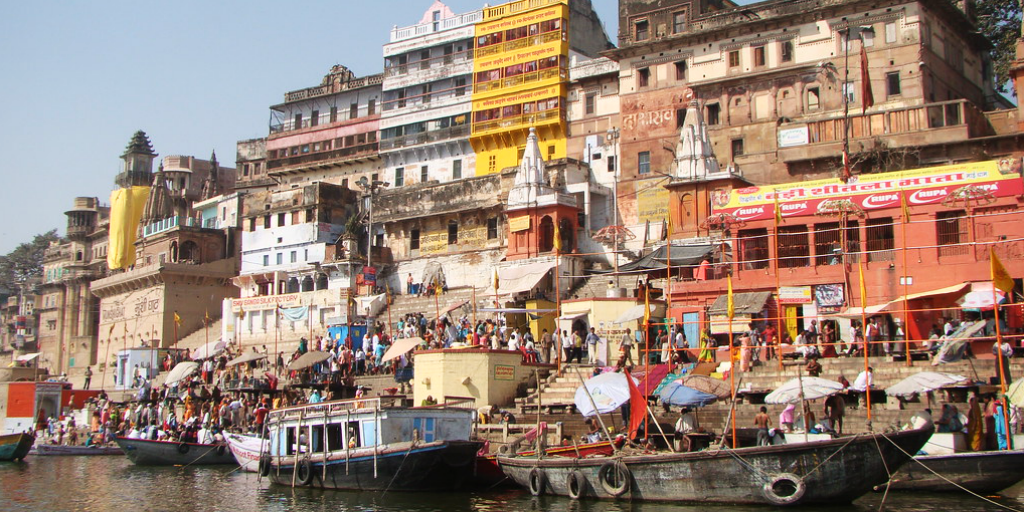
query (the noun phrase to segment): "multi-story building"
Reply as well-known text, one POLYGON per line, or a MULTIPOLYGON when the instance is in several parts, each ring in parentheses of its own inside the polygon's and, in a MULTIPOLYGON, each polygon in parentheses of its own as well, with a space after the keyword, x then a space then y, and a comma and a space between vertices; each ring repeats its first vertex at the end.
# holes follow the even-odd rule
POLYGON ((519 164, 530 128, 534 128, 543 145, 544 159, 565 159, 567 134, 566 99, 570 61, 578 56, 593 57, 612 47, 589 0, 519 0, 491 7, 484 7, 481 22, 476 24, 473 62, 471 143, 477 156, 476 175, 492 174, 519 164))
MULTIPOLYGON (((344 66, 334 65, 320 85, 286 93, 284 103, 272 106, 270 132, 265 143, 265 167, 267 176, 286 189, 293 185, 302 186, 316 182, 327 182, 346 187, 353 186, 358 177, 378 175, 373 178, 378 180, 382 169, 378 151, 378 142, 383 74, 378 74, 357 78, 344 66)), ((259 141, 247 141, 245 159, 241 165, 252 164, 253 180, 260 179, 262 168, 259 164, 259 141)))
POLYGON ((268 175, 266 164, 266 137, 237 141, 236 166, 236 181, 233 189, 242 192, 253 190, 267 190, 277 183, 268 175))
POLYGON ((474 27, 483 14, 480 10, 457 15, 439 1, 434 1, 417 25, 391 30, 390 43, 384 46, 385 69, 383 87, 384 100, 380 123, 380 151, 385 170, 383 177, 396 187, 431 181, 442 183, 473 176, 476 163, 475 155, 469 143, 472 92, 474 27))
MULTIPOLYGON (((728 1, 624 0, 620 3, 619 48, 607 54, 620 63, 621 135, 620 139, 620 210, 631 229, 651 220, 643 192, 655 189, 674 170, 679 131, 688 109, 699 108, 707 124, 711 145, 724 171, 758 185, 844 176, 843 150, 848 147, 852 175, 974 160, 980 146, 990 155, 1008 154, 1016 148, 1016 135, 1005 136, 1000 108, 1007 108, 993 93, 987 53, 990 44, 974 30, 972 17, 947 0, 834 1, 826 3, 804 0, 768 1, 739 7, 728 1)), ((662 196, 656 202, 670 206, 662 196)))

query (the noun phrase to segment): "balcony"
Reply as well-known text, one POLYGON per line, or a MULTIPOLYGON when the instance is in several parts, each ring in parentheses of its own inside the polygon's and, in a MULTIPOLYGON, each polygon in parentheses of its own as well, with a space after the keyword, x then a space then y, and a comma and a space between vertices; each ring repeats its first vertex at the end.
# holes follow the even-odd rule
POLYGON ((474 93, 480 93, 497 90, 510 87, 515 87, 537 82, 541 82, 549 80, 558 81, 564 81, 568 79, 568 72, 567 67, 563 65, 557 68, 551 68, 525 73, 511 77, 474 84, 474 93))
POLYGON ((471 12, 462 14, 440 20, 437 22, 431 22, 400 28, 395 28, 391 31, 390 40, 393 43, 433 33, 471 25, 479 22, 482 18, 482 11, 478 10, 471 12))
POLYGON ((270 175, 278 174, 288 167, 307 166, 311 164, 326 164, 375 156, 378 154, 378 142, 352 146, 334 150, 318 152, 273 159, 268 158, 267 167, 270 175), (275 168, 281 171, 274 172, 275 168))
POLYGON ((408 74, 415 71, 428 70, 434 68, 439 68, 472 62, 473 50, 466 50, 461 52, 431 58, 400 65, 394 65, 387 67, 384 74, 386 78, 391 78, 408 74))
POLYGON ((528 10, 554 5, 563 4, 567 4, 569 0, 520 0, 493 7, 488 7, 483 10, 483 14, 482 21, 490 21, 528 10))
POLYGON ((474 58, 479 59, 483 57, 519 50, 532 46, 537 46, 556 41, 563 40, 565 35, 564 29, 517 39, 501 43, 476 48, 474 52, 474 58))
POLYGON ((339 92, 370 86, 383 84, 383 74, 376 74, 368 76, 354 79, 342 83, 337 87, 333 84, 317 86, 290 92, 285 94, 285 103, 289 103, 301 101, 324 96, 339 92))
POLYGON ((566 118, 564 108, 559 108, 538 112, 474 123, 472 133, 474 135, 479 135, 495 131, 504 131, 549 123, 564 122, 566 118))
POLYGON ((470 126, 467 124, 452 127, 385 139, 380 140, 380 151, 384 151, 416 146, 436 143, 446 141, 451 139, 464 138, 470 136, 470 126))

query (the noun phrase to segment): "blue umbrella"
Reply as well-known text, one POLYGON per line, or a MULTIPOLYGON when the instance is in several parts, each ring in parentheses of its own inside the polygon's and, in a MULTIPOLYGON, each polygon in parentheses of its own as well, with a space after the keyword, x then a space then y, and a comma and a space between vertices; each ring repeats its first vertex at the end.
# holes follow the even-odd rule
POLYGON ((660 394, 661 402, 669 405, 685 407, 701 407, 713 403, 716 399, 715 395, 709 394, 683 385, 676 381, 670 383, 663 388, 660 394))

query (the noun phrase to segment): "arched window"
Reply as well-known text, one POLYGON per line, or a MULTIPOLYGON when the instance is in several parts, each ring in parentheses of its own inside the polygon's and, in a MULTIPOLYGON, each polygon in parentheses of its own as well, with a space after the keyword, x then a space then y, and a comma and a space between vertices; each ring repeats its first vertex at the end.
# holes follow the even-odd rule
POLYGON ((178 262, 178 257, 179 249, 177 241, 173 241, 170 246, 170 261, 175 263, 178 262))
POLYGON ((544 216, 540 221, 538 229, 538 248, 539 252, 548 252, 553 250, 553 245, 554 227, 552 218, 549 216, 544 216))

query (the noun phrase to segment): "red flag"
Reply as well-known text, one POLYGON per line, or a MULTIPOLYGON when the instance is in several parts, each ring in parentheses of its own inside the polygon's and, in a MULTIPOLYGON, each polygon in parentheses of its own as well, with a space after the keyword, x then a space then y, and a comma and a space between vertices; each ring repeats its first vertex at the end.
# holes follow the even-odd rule
POLYGON ((630 395, 630 402, 629 439, 635 439, 640 426, 646 417, 647 403, 646 399, 637 386, 628 370, 624 370, 629 387, 630 395))
POLYGON ((866 50, 862 39, 860 53, 862 101, 863 109, 866 110, 874 105, 874 100, 870 80, 868 65, 868 60, 866 50))

